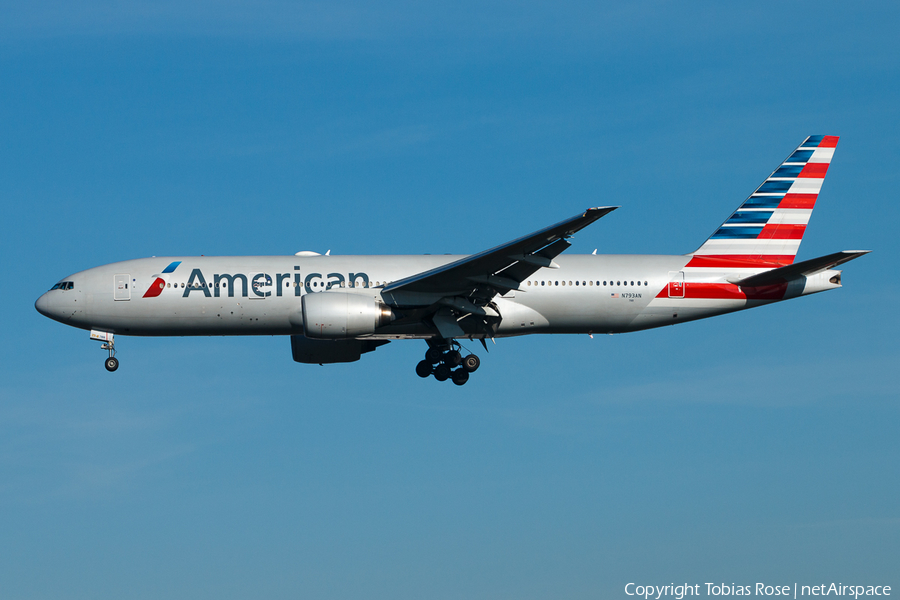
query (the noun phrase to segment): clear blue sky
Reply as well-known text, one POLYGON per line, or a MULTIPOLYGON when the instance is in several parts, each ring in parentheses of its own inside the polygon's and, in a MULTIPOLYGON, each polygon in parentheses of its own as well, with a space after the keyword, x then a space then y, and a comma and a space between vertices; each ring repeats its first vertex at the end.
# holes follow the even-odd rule
POLYGON ((0 2, 0 243, 7 268, 0 301, 6 321, 0 368, 0 598, 448 598, 624 598, 624 583, 852 583, 900 585, 900 473, 897 296, 900 68, 898 3, 615 3, 330 3, 109 1, 81 2, 0 2), (848 248, 875 251, 845 267, 844 289, 747 312, 633 335, 500 339, 464 389, 414 376, 424 342, 392 343, 355 364, 323 367, 294 364, 286 338, 119 338, 120 371, 106 373, 98 343, 33 311, 33 300, 66 274, 117 260, 154 255, 232 254, 476 252, 601 204, 623 207, 577 235, 571 253, 684 253, 695 249, 804 137, 812 133, 842 136, 800 253, 801 260, 848 248))

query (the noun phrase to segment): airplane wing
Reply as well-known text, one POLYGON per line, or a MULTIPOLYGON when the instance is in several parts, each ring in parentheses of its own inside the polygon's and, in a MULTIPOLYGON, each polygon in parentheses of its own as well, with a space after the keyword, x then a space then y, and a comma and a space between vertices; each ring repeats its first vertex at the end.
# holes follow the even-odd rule
POLYGON ((392 283, 385 287, 384 293, 403 292, 438 294, 446 296, 464 296, 489 299, 496 295, 519 289, 519 284, 541 267, 555 268, 554 258, 572 245, 566 240, 578 231, 619 207, 597 207, 587 209, 584 213, 509 242, 448 264, 392 283))
POLYGON ((774 269, 732 282, 743 287, 755 287, 780 284, 793 279, 833 268, 870 252, 871 251, 843 251, 774 269))

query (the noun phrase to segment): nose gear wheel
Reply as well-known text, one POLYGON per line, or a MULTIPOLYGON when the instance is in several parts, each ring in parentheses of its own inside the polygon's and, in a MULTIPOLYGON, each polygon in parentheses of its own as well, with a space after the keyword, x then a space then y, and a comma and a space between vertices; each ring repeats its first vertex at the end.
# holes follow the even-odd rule
POLYGON ((109 354, 108 358, 105 360, 104 365, 107 371, 112 372, 116 371, 119 366, 119 362, 115 355, 116 353, 114 339, 111 338, 108 342, 101 343, 101 349, 108 350, 109 354))

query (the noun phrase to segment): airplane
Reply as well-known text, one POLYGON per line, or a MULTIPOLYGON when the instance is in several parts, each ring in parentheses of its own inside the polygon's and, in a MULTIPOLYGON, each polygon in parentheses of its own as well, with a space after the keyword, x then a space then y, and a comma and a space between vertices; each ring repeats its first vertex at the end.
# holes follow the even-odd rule
POLYGON ((477 354, 463 356, 461 340, 478 340, 487 351, 486 340, 530 334, 617 334, 671 325, 759 306, 841 287, 841 271, 834 268, 869 251, 843 251, 796 263, 795 258, 839 139, 836 135, 807 137, 696 251, 682 255, 580 255, 562 255, 577 232, 618 208, 611 206, 590 208, 578 215, 474 255, 340 256, 304 251, 291 256, 155 257, 118 262, 82 271, 62 279, 35 301, 36 311, 56 321, 85 330, 109 353, 104 365, 110 373, 118 368, 114 336, 290 335, 293 361, 311 364, 347 363, 394 340, 423 339, 429 348, 414 369, 419 376, 464 385, 481 364, 477 354))

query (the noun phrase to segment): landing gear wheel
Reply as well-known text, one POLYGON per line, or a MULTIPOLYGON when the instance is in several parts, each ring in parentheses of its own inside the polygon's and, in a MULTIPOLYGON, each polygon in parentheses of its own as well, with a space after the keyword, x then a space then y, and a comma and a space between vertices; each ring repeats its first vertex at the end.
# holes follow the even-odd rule
POLYGON ((462 357, 459 351, 455 350, 450 350, 444 355, 443 362, 452 368, 458 366, 462 361, 462 357))
POLYGON ((470 354, 463 359, 462 364, 464 370, 469 373, 476 371, 480 365, 480 360, 475 354, 470 354))
POLYGON ((468 381, 469 377, 469 372, 464 369, 457 369, 452 372, 452 379, 453 383, 459 386, 464 385, 468 381))
POLYGON ((429 377, 433 372, 433 365, 427 360, 423 360, 418 363, 415 370, 417 375, 423 378, 429 377))
POLYGON ((114 334, 107 332, 96 332, 91 330, 91 339, 105 340, 105 342, 101 344, 101 350, 108 350, 108 357, 105 361, 105 367, 107 371, 112 372, 118 369, 119 361, 115 358, 116 350, 115 352, 114 334))
POLYGON ((451 371, 449 367, 445 364, 441 364, 434 368, 434 377, 439 381, 446 381, 451 375, 451 371))
POLYGON ((442 353, 440 349, 432 347, 429 347, 425 354, 425 360, 433 365, 439 363, 442 357, 442 353))

